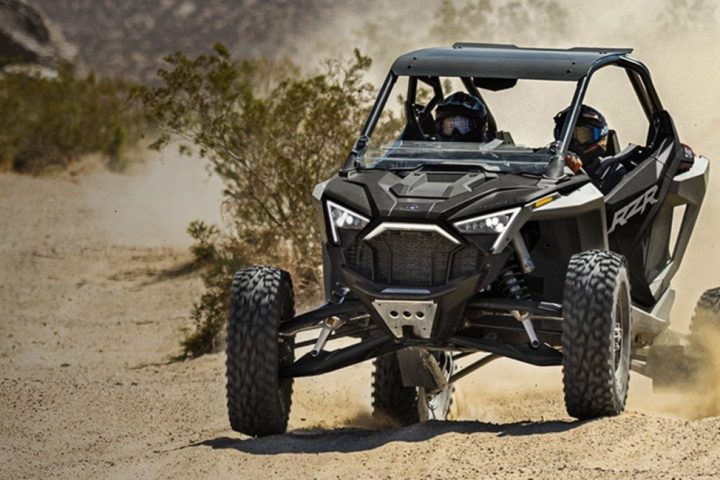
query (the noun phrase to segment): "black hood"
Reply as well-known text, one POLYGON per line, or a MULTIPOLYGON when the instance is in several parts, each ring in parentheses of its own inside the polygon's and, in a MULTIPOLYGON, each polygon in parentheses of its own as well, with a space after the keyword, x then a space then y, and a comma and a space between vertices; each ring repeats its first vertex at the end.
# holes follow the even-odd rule
POLYGON ((539 197, 560 190, 577 188, 590 180, 584 175, 557 180, 550 180, 535 176, 487 173, 476 171, 469 172, 453 171, 415 171, 409 172, 373 171, 350 172, 346 177, 336 176, 329 181, 324 191, 325 197, 371 218, 414 220, 455 220, 470 216, 509 208, 527 203, 539 197))

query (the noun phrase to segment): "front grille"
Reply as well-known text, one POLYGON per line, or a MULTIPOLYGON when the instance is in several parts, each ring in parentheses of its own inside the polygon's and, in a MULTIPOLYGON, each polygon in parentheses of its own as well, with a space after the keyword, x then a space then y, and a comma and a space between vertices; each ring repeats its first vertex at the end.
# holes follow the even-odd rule
POLYGON ((344 249, 344 256, 346 264, 355 271, 376 282, 390 285, 418 287, 443 285, 450 279, 474 273, 480 270, 483 259, 482 253, 473 246, 458 245, 436 232, 423 232, 388 230, 368 241, 358 240, 344 249))

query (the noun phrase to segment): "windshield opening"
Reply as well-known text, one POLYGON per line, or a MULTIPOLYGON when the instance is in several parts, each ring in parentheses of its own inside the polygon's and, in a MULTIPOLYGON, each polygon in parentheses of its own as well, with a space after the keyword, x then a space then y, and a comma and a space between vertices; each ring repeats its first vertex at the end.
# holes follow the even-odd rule
POLYGON ((411 170, 425 166, 452 165, 459 167, 478 167, 487 172, 504 172, 542 174, 553 155, 547 150, 543 151, 509 145, 497 139, 487 142, 451 142, 429 141, 410 141, 398 140, 392 143, 376 146, 370 143, 358 159, 360 167, 366 169, 411 170))
POLYGON ((358 155, 356 166, 365 169, 412 169, 445 165, 482 169, 487 171, 540 174, 544 172, 554 153, 555 116, 569 105, 575 89, 575 82, 525 80, 493 82, 488 80, 434 77, 400 77, 397 80, 380 115, 373 135, 358 155))

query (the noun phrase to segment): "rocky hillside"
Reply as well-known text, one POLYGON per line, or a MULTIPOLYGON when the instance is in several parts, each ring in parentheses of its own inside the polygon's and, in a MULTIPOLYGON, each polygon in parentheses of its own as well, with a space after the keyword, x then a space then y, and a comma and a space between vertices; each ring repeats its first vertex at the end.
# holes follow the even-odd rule
POLYGON ((322 23, 331 21, 338 2, 326 0, 159 0, 150 2, 145 0, 30 0, 60 25, 68 37, 79 46, 81 55, 93 71, 103 74, 121 74, 129 78, 145 81, 152 80, 163 56, 178 51, 193 55, 205 50, 218 41, 225 43, 238 55, 274 55, 280 48, 285 56, 297 52, 294 44, 303 33, 322 23))
POLYGON ((74 61, 77 53, 75 48, 67 42, 58 28, 35 8, 23 0, 0 0, 0 70, 12 64, 36 65, 52 68, 64 61, 74 61))

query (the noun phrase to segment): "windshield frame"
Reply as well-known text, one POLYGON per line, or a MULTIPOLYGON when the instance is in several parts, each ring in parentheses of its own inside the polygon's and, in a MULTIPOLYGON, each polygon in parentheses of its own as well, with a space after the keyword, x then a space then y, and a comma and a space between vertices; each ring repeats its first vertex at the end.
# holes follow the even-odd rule
MULTIPOLYGON (((600 58, 591 65, 586 74, 577 81, 575 90, 570 106, 570 111, 561 130, 560 139, 552 143, 550 147, 554 157, 547 165, 545 176, 552 178, 562 177, 564 170, 564 160, 567 155, 573 132, 591 78, 599 69, 609 66, 616 66, 625 69, 645 113, 649 120, 657 113, 663 109, 647 67, 640 62, 624 54, 614 54, 600 58)), ((385 79, 363 128, 340 173, 345 176, 349 171, 361 169, 358 160, 367 147, 375 128, 399 77, 409 77, 406 106, 414 104, 418 79, 433 87, 435 95, 442 94, 442 87, 437 80, 442 74, 432 77, 419 76, 412 73, 397 75, 391 68, 385 79)), ((470 93, 482 99, 481 94, 470 77, 459 77, 470 93)), ((526 79, 523 77, 518 77, 513 80, 526 79)))

